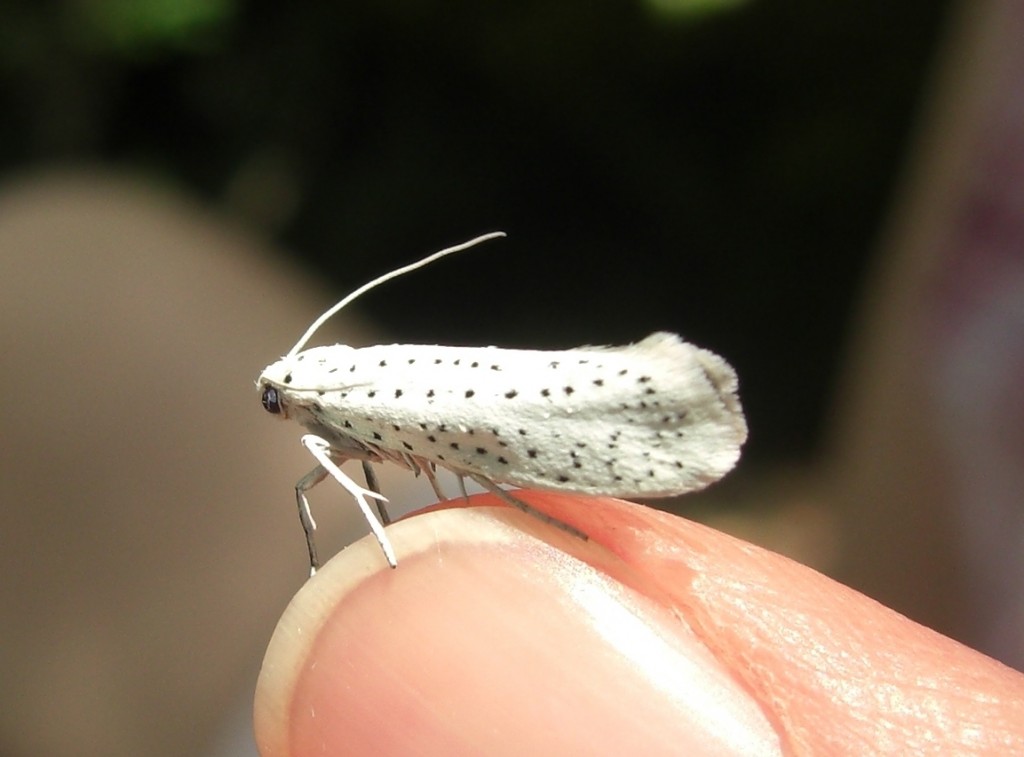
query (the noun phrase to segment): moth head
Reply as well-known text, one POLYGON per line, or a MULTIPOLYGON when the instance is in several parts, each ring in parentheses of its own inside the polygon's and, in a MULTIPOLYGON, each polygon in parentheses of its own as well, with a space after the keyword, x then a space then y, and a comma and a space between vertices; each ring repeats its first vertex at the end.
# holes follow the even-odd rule
POLYGON ((293 359, 284 358, 267 367, 261 374, 257 382, 257 388, 260 393, 262 406, 270 413, 287 418, 287 387, 293 384, 294 378, 292 366, 293 359))
POLYGON ((329 346, 316 347, 282 358, 264 369, 257 382, 257 388, 260 393, 263 407, 272 414, 303 421, 304 409, 317 395, 342 386, 344 381, 338 376, 350 376, 355 365, 353 348, 346 345, 337 344, 329 346))
POLYGON ((267 412, 286 418, 288 417, 286 392, 283 387, 274 384, 278 383, 267 378, 265 371, 260 377, 257 383, 257 388, 260 393, 262 405, 267 412))

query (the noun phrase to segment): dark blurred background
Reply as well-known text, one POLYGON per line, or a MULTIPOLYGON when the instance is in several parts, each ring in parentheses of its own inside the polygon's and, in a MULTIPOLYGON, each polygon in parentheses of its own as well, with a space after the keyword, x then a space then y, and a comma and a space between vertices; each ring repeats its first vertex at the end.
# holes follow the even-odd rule
POLYGON ((501 228, 510 238, 396 282, 359 303, 399 341, 557 348, 632 341, 658 329, 672 330, 727 357, 738 369, 751 428, 748 462, 804 457, 815 448, 862 274, 901 169, 947 3, 917 0, 715 2, 631 0, 494 3, 418 2, 289 4, 224 0, 171 3, 160 0, 83 0, 0 5, 0 167, 8 171, 42 163, 96 161, 143 171, 159 182, 184 188, 268 234, 341 293, 395 265, 480 232, 501 228))

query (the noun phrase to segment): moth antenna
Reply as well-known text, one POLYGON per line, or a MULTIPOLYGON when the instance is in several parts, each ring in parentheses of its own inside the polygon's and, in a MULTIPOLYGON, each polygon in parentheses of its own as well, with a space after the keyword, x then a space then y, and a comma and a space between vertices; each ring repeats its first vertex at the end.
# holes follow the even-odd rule
POLYGON ((446 248, 425 257, 418 261, 393 270, 376 278, 356 289, 317 318, 288 353, 285 358, 293 357, 309 340, 324 323, 358 297, 377 286, 397 277, 413 271, 451 254, 459 252, 489 240, 506 236, 505 232, 493 232, 479 236, 461 244, 446 248))

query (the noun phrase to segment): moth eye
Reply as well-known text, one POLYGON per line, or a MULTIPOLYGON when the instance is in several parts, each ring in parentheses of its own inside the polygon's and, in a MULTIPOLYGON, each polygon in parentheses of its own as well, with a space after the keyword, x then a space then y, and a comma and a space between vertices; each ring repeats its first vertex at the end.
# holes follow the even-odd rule
POLYGON ((262 394, 262 405, 267 411, 273 414, 280 414, 282 410, 278 391, 273 387, 267 387, 262 394))

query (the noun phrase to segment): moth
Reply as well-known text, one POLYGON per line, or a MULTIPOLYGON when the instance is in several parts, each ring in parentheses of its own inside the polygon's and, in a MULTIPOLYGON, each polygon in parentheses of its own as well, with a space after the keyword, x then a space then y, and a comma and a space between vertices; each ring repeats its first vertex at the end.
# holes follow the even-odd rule
POLYGON ((386 510, 373 514, 368 501, 384 502, 370 465, 389 461, 426 477, 442 500, 435 473, 440 468, 470 479, 531 514, 553 521, 499 486, 506 485, 621 497, 665 497, 698 490, 722 478, 736 463, 747 434, 735 372, 723 358, 662 331, 631 345, 550 351, 392 344, 358 348, 340 344, 302 349, 319 327, 354 299, 383 282, 502 234, 498 231, 446 249, 380 277, 359 288, 318 318, 288 354, 262 371, 257 384, 266 411, 298 422, 310 432, 301 439, 318 464, 296 484, 296 496, 313 574, 319 565, 313 537, 315 526, 305 493, 330 475, 355 498, 392 568, 398 561, 384 530, 386 510), (364 488, 341 470, 341 463, 359 459, 368 479, 364 488))

